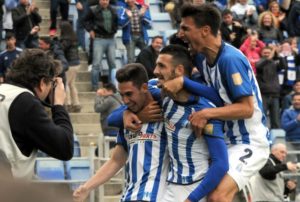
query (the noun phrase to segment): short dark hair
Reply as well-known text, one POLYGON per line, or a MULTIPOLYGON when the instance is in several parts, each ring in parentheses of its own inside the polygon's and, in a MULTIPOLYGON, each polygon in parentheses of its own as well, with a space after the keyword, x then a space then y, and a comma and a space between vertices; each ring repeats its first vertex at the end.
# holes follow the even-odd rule
POLYGON ((103 85, 103 89, 104 88, 108 90, 110 90, 114 93, 118 92, 117 91, 116 86, 112 83, 107 83, 103 85))
POLYGON ((15 38, 15 34, 11 32, 7 32, 5 36, 5 40, 10 40, 11 38, 15 38))
POLYGON ((163 36, 159 35, 153 37, 151 42, 153 42, 157 39, 159 39, 163 40, 163 36))
POLYGON ((185 75, 191 76, 192 66, 192 58, 188 49, 180 45, 171 44, 173 45, 169 45, 163 48, 159 54, 167 54, 172 56, 172 62, 174 66, 181 65, 183 65, 185 70, 185 75))
POLYGON ((32 90, 39 85, 40 81, 44 78, 45 82, 49 82, 56 76, 61 72, 61 64, 46 52, 42 50, 38 49, 25 49, 20 55, 12 64, 10 69, 8 69, 7 76, 7 81, 11 81, 15 83, 19 84, 32 90))
POLYGON ((190 4, 184 4, 181 10, 181 14, 182 18, 189 17, 193 18, 195 24, 198 28, 208 25, 211 29, 211 31, 214 36, 217 36, 218 33, 221 25, 221 15, 219 10, 212 5, 208 3, 209 4, 205 4, 198 6, 197 6, 190 4))
POLYGON ((147 83, 149 79, 148 78, 147 72, 145 68, 142 64, 138 63, 131 63, 126 65, 117 71, 116 76, 116 78, 119 83, 126 82, 133 82, 133 85, 139 88, 145 83, 147 83))
POLYGON ((52 40, 49 36, 42 36, 38 38, 40 39, 39 40, 43 41, 47 44, 51 44, 52 40))
POLYGON ((300 94, 300 93, 295 93, 293 94, 292 95, 292 100, 295 96, 299 96, 300 94))
POLYGON ((296 83, 300 82, 300 79, 296 79, 293 84, 294 85, 296 85, 296 83))
POLYGON ((222 17, 224 17, 226 15, 233 15, 231 10, 229 9, 224 9, 222 13, 222 17))

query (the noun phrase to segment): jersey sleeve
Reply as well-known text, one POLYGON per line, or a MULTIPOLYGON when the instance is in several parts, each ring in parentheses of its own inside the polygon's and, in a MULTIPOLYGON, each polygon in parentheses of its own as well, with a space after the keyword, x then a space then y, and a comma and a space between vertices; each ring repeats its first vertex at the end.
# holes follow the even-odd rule
POLYGON ((148 89, 153 97, 154 100, 158 102, 161 102, 161 89, 157 87, 157 85, 158 79, 152 79, 148 81, 148 89))
POLYGON ((124 150, 128 152, 127 142, 124 135, 124 130, 122 127, 119 131, 118 135, 117 136, 116 144, 119 145, 123 146, 123 148, 126 149, 124 150))
POLYGON ((188 199, 192 202, 197 202, 201 199, 206 196, 216 188, 223 178, 227 172, 229 168, 227 149, 226 145, 223 139, 204 136, 205 140, 207 144, 211 160, 211 163, 209 168, 200 184, 192 191, 188 197, 188 199))
POLYGON ((120 128, 123 128, 123 114, 126 109, 127 111, 127 106, 125 105, 121 105, 121 106, 113 111, 112 112, 108 117, 107 120, 108 126, 120 128))
POLYGON ((184 81, 183 85, 185 89, 186 89, 191 93, 198 96, 204 97, 210 100, 217 106, 223 106, 223 102, 217 91, 214 88, 206 86, 205 85, 195 81, 191 80, 186 77, 184 77, 184 81))
MULTIPOLYGON (((213 120, 209 120, 205 127, 203 131, 205 136, 221 138, 223 139, 224 137, 224 121, 212 119, 213 120)), ((198 102, 198 104, 195 108, 196 111, 201 111, 202 109, 209 108, 215 108, 216 106, 207 99, 203 97, 201 97, 198 102)))
POLYGON ((228 56, 221 59, 219 63, 219 69, 220 71, 222 84, 224 85, 232 101, 235 101, 242 97, 251 96, 253 95, 253 91, 251 83, 252 78, 254 75, 252 71, 252 69, 249 62, 247 60, 245 56, 244 58, 240 52, 233 52, 232 55, 237 54, 241 54, 238 56, 233 58, 228 56))

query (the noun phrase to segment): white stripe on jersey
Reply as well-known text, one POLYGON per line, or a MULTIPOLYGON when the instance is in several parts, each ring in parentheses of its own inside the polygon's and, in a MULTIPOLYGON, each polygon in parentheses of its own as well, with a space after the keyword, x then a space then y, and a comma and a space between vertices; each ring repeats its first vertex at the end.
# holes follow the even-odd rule
MULTIPOLYGON (((246 57, 242 53, 242 52, 227 43, 223 43, 225 44, 221 53, 214 67, 209 67, 206 63, 205 58, 202 63, 203 67, 203 71, 205 79, 208 85, 213 87, 218 90, 221 97, 226 104, 233 104, 228 91, 232 90, 227 88, 223 85, 222 81, 226 80, 225 76, 220 74, 220 66, 225 65, 221 61, 218 65, 220 59, 224 54, 225 51, 231 55, 229 56, 235 55, 244 62, 247 63, 248 70, 248 75, 242 75, 248 77, 251 83, 252 93, 254 100, 254 112, 251 118, 242 120, 238 120, 226 121, 225 127, 225 131, 227 138, 227 144, 249 144, 257 146, 261 146, 266 147, 268 144, 267 136, 269 135, 268 129, 265 124, 266 124, 266 119, 263 112, 262 100, 260 90, 252 69, 250 64, 246 57)), ((230 57, 230 61, 234 59, 234 57, 230 57)), ((222 68, 230 68, 229 66, 222 68)))
POLYGON ((150 123, 146 124, 143 124, 142 128, 140 132, 134 133, 125 130, 125 134, 124 135, 126 139, 128 148, 128 158, 126 167, 127 171, 127 183, 126 188, 122 197, 121 201, 155 201, 160 198, 164 192, 166 184, 167 172, 169 160, 167 156, 167 143, 166 134, 162 132, 163 123, 150 123))
POLYGON ((200 180, 203 178, 208 169, 208 163, 209 155, 206 142, 203 137, 197 139, 190 125, 187 124, 189 115, 196 110, 190 106, 182 106, 175 103, 169 98, 165 98, 163 106, 164 110, 165 126, 168 138, 168 149, 170 157, 170 170, 168 176, 168 181, 173 183, 180 184, 190 184, 200 180))

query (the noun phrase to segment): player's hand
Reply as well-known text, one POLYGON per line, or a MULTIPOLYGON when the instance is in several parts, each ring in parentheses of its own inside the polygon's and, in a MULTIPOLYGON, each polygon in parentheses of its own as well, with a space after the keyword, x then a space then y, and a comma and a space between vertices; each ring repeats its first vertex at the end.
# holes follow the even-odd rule
POLYGON ((73 192, 73 201, 76 202, 83 202, 88 196, 90 192, 85 185, 81 185, 80 187, 73 192))
POLYGON ((192 202, 188 199, 187 199, 183 202, 192 202))
POLYGON ((176 97, 176 95, 183 87, 183 80, 184 82, 183 76, 179 76, 181 77, 178 77, 172 80, 166 81, 167 82, 163 83, 162 88, 164 92, 164 93, 172 98, 172 97, 176 97))
POLYGON ((206 118, 205 113, 207 113, 204 108, 204 110, 203 110, 196 112, 195 112, 190 115, 189 120, 197 137, 202 135, 202 132, 206 125, 208 120, 208 118, 206 118))
POLYGON ((162 110, 160 107, 160 106, 156 101, 152 101, 137 114, 138 118, 143 122, 141 123, 156 122, 163 121, 163 117, 162 110))
POLYGON ((142 122, 140 120, 137 115, 128 110, 126 110, 125 112, 124 110, 123 116, 123 120, 124 128, 129 130, 133 132, 136 132, 140 130, 142 126, 142 122))

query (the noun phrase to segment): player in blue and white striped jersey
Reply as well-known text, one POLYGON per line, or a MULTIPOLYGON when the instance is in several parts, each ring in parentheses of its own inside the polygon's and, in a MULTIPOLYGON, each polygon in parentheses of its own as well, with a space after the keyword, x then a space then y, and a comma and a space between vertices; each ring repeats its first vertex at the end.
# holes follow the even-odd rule
MULTIPOLYGON (((210 120, 204 130, 204 135, 197 138, 196 134, 189 123, 189 116, 194 112, 209 108, 216 107, 210 101, 202 97, 198 97, 198 99, 190 100, 190 93, 183 89, 171 98, 164 96, 162 105, 165 119, 165 128, 168 138, 168 148, 170 159, 170 167, 168 177, 169 184, 165 195, 162 201, 190 201, 195 202, 200 200, 205 202, 205 196, 209 194, 219 183, 226 173, 228 169, 228 162, 226 146, 223 138, 223 122, 219 120, 210 120)), ((158 79, 158 86, 162 86, 166 81, 174 79, 176 77, 185 75, 189 76, 191 73, 191 58, 188 50, 183 47, 175 45, 169 45, 162 49, 158 57, 154 73, 158 79)))
MULTIPOLYGON (((204 128, 207 121, 211 119, 221 119, 226 121, 225 131, 228 138, 228 150, 230 167, 229 171, 217 188, 210 196, 210 201, 231 201, 238 190, 243 188, 249 180, 265 163, 269 155, 268 138, 269 133, 265 123, 266 119, 263 110, 261 97, 259 88, 249 62, 243 54, 232 46, 223 42, 222 41, 219 31, 221 20, 220 14, 218 10, 210 5, 195 6, 187 5, 182 10, 182 20, 179 35, 188 42, 193 50, 202 56, 197 62, 200 64, 199 71, 203 73, 207 84, 218 91, 224 103, 224 107, 213 108, 209 108, 192 114, 190 118, 191 124, 198 129, 204 128)), ((171 81, 163 86, 169 94, 175 94, 183 88, 196 95, 201 94, 198 89, 196 82, 192 82, 187 78, 179 77, 171 81)))
MULTIPOLYGON (((165 191, 169 159, 167 155, 167 138, 160 122, 148 123, 143 124, 140 130, 133 132, 126 130, 120 129, 117 139, 117 144, 113 151, 112 158, 101 167, 94 176, 78 189, 73 194, 75 201, 83 201, 88 195, 91 190, 107 181, 112 177, 126 164, 126 186, 121 201, 125 202, 138 201, 150 202, 151 201, 159 201, 162 197, 165 191)), ((145 68, 141 64, 133 63, 125 66, 117 71, 116 78, 119 83, 118 88, 127 109, 135 113, 139 112, 153 100, 152 96, 148 90, 147 84, 148 78, 145 68)))

